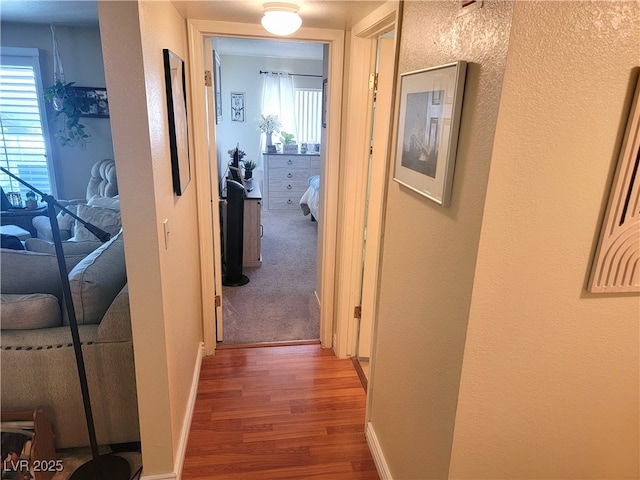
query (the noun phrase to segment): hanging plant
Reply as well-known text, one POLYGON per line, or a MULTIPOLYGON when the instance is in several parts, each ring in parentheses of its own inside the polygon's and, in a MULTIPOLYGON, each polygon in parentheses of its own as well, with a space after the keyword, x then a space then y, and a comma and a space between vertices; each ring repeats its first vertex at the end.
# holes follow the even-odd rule
POLYGON ((43 93, 43 97, 47 102, 52 103, 55 113, 54 120, 58 120, 62 116, 63 123, 61 128, 54 136, 58 144, 62 146, 72 146, 79 145, 84 146, 90 137, 85 131, 85 126, 80 123, 80 117, 83 112, 88 110, 91 101, 85 97, 78 95, 76 90, 73 86, 75 82, 65 83, 57 79, 55 84, 45 89, 43 93))

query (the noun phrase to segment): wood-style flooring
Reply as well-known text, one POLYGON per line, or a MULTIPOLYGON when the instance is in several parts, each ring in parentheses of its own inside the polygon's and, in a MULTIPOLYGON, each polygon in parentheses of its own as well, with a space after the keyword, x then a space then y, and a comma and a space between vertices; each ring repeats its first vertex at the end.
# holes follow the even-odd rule
POLYGON ((365 480, 379 478, 365 438, 364 427, 366 396, 351 360, 338 360, 331 350, 322 349, 319 345, 302 345, 218 350, 215 356, 204 358, 182 477, 192 480, 216 479, 243 480, 290 479, 365 480))

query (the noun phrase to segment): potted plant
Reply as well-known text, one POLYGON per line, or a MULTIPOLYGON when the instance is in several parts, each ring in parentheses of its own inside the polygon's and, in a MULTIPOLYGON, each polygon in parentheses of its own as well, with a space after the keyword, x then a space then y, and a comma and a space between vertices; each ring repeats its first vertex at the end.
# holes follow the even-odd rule
POLYGON ((26 198, 25 205, 26 209, 34 209, 38 208, 38 203, 36 199, 36 194, 32 191, 30 191, 26 193, 26 198))
POLYGON ((283 153, 298 153, 298 147, 295 140, 293 133, 289 133, 281 130, 281 140, 284 145, 283 148, 283 153))
POLYGON ((55 84, 45 89, 43 93, 43 97, 47 102, 52 103, 55 113, 54 119, 56 120, 63 115, 63 126, 54 136, 57 142, 62 146, 73 146, 77 144, 84 145, 91 136, 85 132, 85 126, 79 122, 81 114, 89 108, 90 100, 84 97, 77 95, 77 92, 73 86, 75 82, 65 83, 57 79, 55 84))
POLYGON ((259 124, 259 128, 262 132, 266 134, 266 139, 267 153, 275 153, 276 151, 275 147, 272 142, 272 136, 274 132, 279 133, 281 127, 281 123, 277 115, 273 114, 266 115, 261 115, 261 120, 259 124))
POLYGON ((247 180, 251 179, 253 170, 256 168, 257 164, 252 160, 245 160, 247 161, 243 161, 244 169, 244 178, 247 180))

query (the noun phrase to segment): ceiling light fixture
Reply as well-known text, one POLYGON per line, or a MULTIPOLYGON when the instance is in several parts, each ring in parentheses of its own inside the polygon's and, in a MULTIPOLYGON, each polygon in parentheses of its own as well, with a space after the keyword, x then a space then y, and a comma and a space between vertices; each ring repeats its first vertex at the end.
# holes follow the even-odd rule
POLYGON ((302 21, 298 13, 299 8, 297 4, 285 2, 268 2, 264 4, 264 16, 261 21, 263 27, 269 32, 275 35, 284 36, 292 34, 300 28, 302 21))

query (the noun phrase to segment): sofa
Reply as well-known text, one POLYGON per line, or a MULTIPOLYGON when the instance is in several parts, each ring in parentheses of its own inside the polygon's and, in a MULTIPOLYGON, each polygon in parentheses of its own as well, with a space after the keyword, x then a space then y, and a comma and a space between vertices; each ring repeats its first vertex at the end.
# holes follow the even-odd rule
MULTIPOLYGON (((90 445, 68 317, 64 306, 58 266, 53 244, 36 238, 25 241, 25 250, 0 249, 0 298, 0 346, 1 403, 3 411, 29 410, 41 405, 52 422, 57 449, 90 445)), ((139 429, 134 361, 122 230, 104 245, 97 242, 64 242, 63 247, 82 347, 97 439, 100 445, 139 442, 139 429)))
MULTIPOLYGON (((87 186, 85 199, 74 199, 68 200, 58 199, 59 203, 84 220, 100 227, 111 234, 115 234, 121 226, 118 190, 115 162, 113 159, 103 159, 96 162, 92 167, 87 186)), ((61 210, 57 217, 62 240, 80 241, 94 239, 90 233, 70 215, 61 210)), ((33 218, 32 223, 38 238, 53 242, 53 238, 50 220, 47 216, 40 215, 33 218)))

